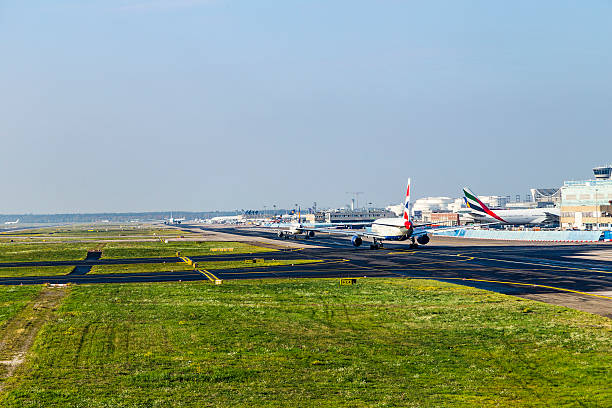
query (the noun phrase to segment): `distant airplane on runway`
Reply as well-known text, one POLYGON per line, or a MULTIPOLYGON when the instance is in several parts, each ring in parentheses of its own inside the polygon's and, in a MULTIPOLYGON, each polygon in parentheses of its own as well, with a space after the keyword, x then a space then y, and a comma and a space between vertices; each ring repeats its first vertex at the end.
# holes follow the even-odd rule
POLYGON ((184 217, 180 218, 173 218, 172 212, 170 218, 164 220, 164 224, 168 225, 177 224, 181 224, 182 221, 186 221, 184 217))
POLYGON ((14 221, 8 221, 3 224, 7 225, 11 225, 19 223, 20 219, 18 219, 14 221))
POLYGON ((464 196, 464 200, 470 212, 463 213, 468 217, 477 222, 481 222, 505 224, 517 225, 534 224, 551 224, 559 222, 560 214, 560 209, 556 208, 515 209, 511 210, 490 210, 468 187, 463 188, 464 196))
MULTIPOLYGON (((314 237, 315 233, 320 232, 331 234, 351 236, 351 242, 355 247, 359 247, 363 242, 363 238, 372 240, 371 249, 383 248, 383 241, 400 241, 411 240, 410 248, 417 248, 418 244, 425 245, 430 241, 429 234, 433 229, 425 227, 433 225, 431 223, 427 224, 415 225, 412 223, 410 213, 410 195, 411 181, 408 179, 403 217, 391 218, 381 218, 374 221, 370 229, 365 231, 336 230, 327 228, 306 227, 299 223, 291 227, 287 230, 278 232, 278 237, 285 237, 305 234, 305 237, 314 237)), ((447 228, 437 229, 439 231, 447 228)), ((453 230, 458 228, 448 228, 453 230)))

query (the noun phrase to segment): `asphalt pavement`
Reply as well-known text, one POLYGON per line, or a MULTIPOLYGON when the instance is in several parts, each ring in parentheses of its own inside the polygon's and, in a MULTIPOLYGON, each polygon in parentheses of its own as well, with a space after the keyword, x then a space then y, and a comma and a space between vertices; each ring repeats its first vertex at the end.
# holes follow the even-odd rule
MULTIPOLYGON (((231 254, 191 257, 194 261, 227 260, 241 260, 255 257, 267 259, 317 259, 323 262, 308 264, 216 270, 212 271, 216 277, 223 280, 238 279, 370 277, 427 278, 450 282, 562 305, 612 317, 612 262, 603 259, 580 259, 581 254, 606 253, 612 251, 612 244, 532 244, 434 237, 428 245, 412 250, 404 243, 387 244, 384 249, 371 250, 366 242, 360 248, 353 247, 348 239, 317 235, 313 238, 304 239, 304 249, 252 254, 231 254)), ((207 276, 197 271, 130 273, 101 275, 77 274, 43 277, 0 278, 0 284, 92 283, 154 282, 208 280, 207 276)), ((179 262, 178 257, 162 258, 104 259, 89 259, 81 261, 67 261, 27 263, 3 263, 2 266, 16 267, 70 265, 88 267, 92 265, 179 262)), ((259 238, 278 239, 279 245, 283 242, 274 232, 253 228, 201 228, 207 230, 213 230, 250 237, 255 241, 259 238)))

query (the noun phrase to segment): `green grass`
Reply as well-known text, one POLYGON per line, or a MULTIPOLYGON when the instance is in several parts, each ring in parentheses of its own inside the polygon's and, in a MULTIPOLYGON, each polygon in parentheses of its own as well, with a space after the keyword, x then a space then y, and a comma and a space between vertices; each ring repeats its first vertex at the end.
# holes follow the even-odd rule
POLYGON ((229 261, 207 262, 198 262, 198 268, 207 270, 243 268, 256 267, 267 267, 289 265, 294 265, 318 262, 322 262, 319 260, 295 259, 293 260, 265 260, 264 262, 254 263, 246 263, 243 261, 229 261))
POLYGON ((234 242, 222 242, 172 241, 168 243, 155 242, 121 242, 99 243, 93 242, 55 243, 51 242, 39 243, 0 243, 0 267, 2 262, 34 261, 80 260, 85 259, 88 250, 97 249, 102 249, 104 258, 163 257, 174 257, 179 250, 183 256, 228 254, 228 252, 211 252, 210 248, 233 247, 233 253, 253 253, 266 252, 275 250, 234 242))
POLYGON ((162 236, 173 237, 193 235, 193 233, 174 229, 154 228, 136 228, 132 227, 120 228, 103 228, 95 226, 81 229, 76 228, 72 229, 66 229, 51 231, 48 234, 52 236, 91 237, 139 237, 144 236, 153 238, 157 236, 162 236))
POLYGON ((176 252, 180 251, 182 256, 214 255, 218 254, 237 253, 254 253, 274 251, 270 249, 237 242, 220 242, 208 241, 204 242, 188 241, 171 241, 167 243, 157 242, 116 242, 106 243, 103 249, 103 258, 128 258, 151 257, 171 257, 176 256, 176 252), (228 248, 229 246, 235 249, 231 252, 213 252, 209 250, 212 248, 228 248))
POLYGON ((43 261, 76 260, 85 259, 88 250, 98 247, 96 243, 4 243, 0 243, 0 262, 43 261))
POLYGON ((142 273, 166 271, 180 271, 193 270, 193 267, 190 266, 183 262, 170 262, 166 263, 133 264, 109 265, 95 265, 88 274, 105 274, 128 273, 142 273))
POLYGON ((52 228, 31 229, 22 231, 0 233, 0 237, 4 237, 1 241, 16 240, 35 240, 38 242, 44 239, 51 240, 81 240, 112 239, 165 238, 171 239, 183 236, 192 236, 196 237, 199 235, 188 231, 183 231, 175 229, 165 228, 157 228, 126 226, 122 227, 118 226, 112 226, 104 227, 99 226, 83 226, 52 228))
POLYGON ((74 286, 57 313, 57 318, 41 329, 28 359, 0 397, 0 407, 182 407, 221 406, 242 407, 265 406, 283 407, 392 406, 606 406, 612 397, 609 376, 612 365, 611 320, 599 316, 456 285, 425 280, 381 279, 361 279, 356 286, 339 286, 337 280, 230 281, 218 286, 205 282, 74 286))
MULTIPOLYGON (((131 264, 113 265, 94 265, 89 273, 90 274, 141 273, 165 271, 186 271, 193 270, 193 267, 183 262, 173 263, 168 263, 131 264)), ((197 262, 198 269, 226 269, 256 267, 264 267, 319 262, 315 260, 265 260, 264 262, 254 263, 246 263, 243 261, 227 261, 197 262)))
POLYGON ((40 292, 41 288, 40 286, 5 286, 0 288, 0 329, 4 328, 8 320, 12 318, 30 301, 40 292))
POLYGON ((46 266, 42 267, 0 267, 0 277, 13 277, 36 276, 48 276, 65 275, 71 272, 74 268, 74 266, 46 266))

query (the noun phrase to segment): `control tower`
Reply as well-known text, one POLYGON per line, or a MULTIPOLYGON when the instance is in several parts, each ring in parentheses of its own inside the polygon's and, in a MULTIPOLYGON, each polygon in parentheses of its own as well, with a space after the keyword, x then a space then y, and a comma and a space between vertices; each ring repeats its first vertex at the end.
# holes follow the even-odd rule
POLYGON ((593 170, 596 180, 605 180, 612 179, 612 165, 608 165, 604 166, 599 166, 594 168, 593 170))

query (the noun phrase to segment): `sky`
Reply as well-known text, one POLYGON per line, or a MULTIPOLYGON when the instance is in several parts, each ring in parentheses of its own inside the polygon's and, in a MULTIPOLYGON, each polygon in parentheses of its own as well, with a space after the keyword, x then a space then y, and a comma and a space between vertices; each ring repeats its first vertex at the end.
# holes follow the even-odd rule
POLYGON ((580 1, 374 1, 104 0, 0 1, 0 153, 1 213, 30 213, 180 210, 202 211, 304 206, 341 206, 351 201, 349 191, 362 191, 361 202, 380 206, 402 202, 407 178, 412 177, 414 197, 441 196, 459 197, 464 184, 480 195, 524 195, 533 187, 559 187, 564 180, 589 179, 592 167, 612 162, 612 2, 606 0, 580 1))

